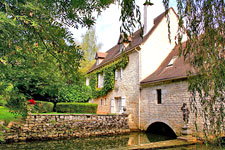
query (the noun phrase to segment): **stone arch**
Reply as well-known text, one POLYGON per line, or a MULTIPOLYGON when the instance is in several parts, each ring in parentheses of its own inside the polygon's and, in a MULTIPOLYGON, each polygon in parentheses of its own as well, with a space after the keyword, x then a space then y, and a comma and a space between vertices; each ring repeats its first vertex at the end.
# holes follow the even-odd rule
POLYGON ((172 126, 167 120, 157 119, 152 119, 144 126, 144 130, 147 131, 148 127, 150 127, 152 124, 157 123, 162 123, 166 125, 177 135, 180 135, 178 133, 180 132, 178 131, 174 128, 172 126))

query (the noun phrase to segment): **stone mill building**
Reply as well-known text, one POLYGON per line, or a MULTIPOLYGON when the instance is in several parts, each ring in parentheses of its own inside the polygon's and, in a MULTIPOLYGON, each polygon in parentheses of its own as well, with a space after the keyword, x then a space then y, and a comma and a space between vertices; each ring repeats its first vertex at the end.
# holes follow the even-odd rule
MULTIPOLYGON (((106 52, 96 52, 96 62, 90 69, 87 74, 89 75, 114 63, 125 55, 128 56, 128 63, 125 68, 119 67, 113 72, 114 80, 114 88, 106 94, 91 100, 90 102, 98 104, 98 114, 106 114, 115 113, 119 114, 123 113, 123 108, 126 107, 126 113, 129 114, 129 128, 135 130, 147 130, 149 126, 153 125, 156 123, 162 123, 169 127, 178 135, 180 134, 182 125, 184 127, 183 116, 181 109, 183 102, 187 103, 190 96, 187 90, 188 85, 186 80, 187 76, 187 71, 191 70, 191 67, 185 63, 183 58, 178 56, 178 46, 176 46, 176 37, 178 29, 178 17, 173 8, 170 8, 168 13, 170 20, 170 33, 171 42, 168 38, 168 24, 165 12, 152 19, 147 21, 151 26, 149 30, 145 30, 143 38, 140 35, 141 30, 137 30, 132 37, 129 37, 129 43, 122 44, 123 36, 120 35, 118 43, 106 52)), ((104 87, 104 72, 96 74, 97 81, 96 88, 100 89, 104 87)), ((183 41, 186 41, 185 31, 183 41)), ((87 84, 89 84, 89 78, 87 78, 87 84)))

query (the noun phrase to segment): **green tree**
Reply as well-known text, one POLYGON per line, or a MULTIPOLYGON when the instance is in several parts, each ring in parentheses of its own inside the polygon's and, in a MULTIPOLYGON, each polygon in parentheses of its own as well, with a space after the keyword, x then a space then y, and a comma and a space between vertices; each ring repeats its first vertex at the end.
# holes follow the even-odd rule
POLYGON ((95 28, 93 28, 89 29, 83 36, 82 34, 82 41, 80 45, 81 49, 82 49, 84 54, 83 56, 83 60, 81 62, 81 66, 80 71, 85 74, 86 74, 86 73, 95 62, 95 56, 96 52, 100 49, 102 45, 97 43, 96 31, 95 28))
MULTIPOLYGON (((225 132, 225 122, 224 118, 225 114, 225 103, 224 99, 225 95, 225 49, 224 45, 225 37, 224 35, 225 31, 225 13, 224 9, 225 7, 224 0, 203 0, 199 1, 185 0, 177 0, 177 7, 178 9, 180 32, 184 26, 187 32, 188 40, 185 44, 187 45, 180 48, 180 55, 183 55, 188 62, 195 68, 196 74, 190 73, 189 82, 189 91, 191 92, 192 96, 190 100, 192 109, 195 113, 197 118, 198 114, 203 117, 204 121, 204 129, 206 138, 210 134, 216 137, 220 137, 221 132, 225 132), (201 107, 198 107, 199 102, 201 107)), ((163 0, 166 9, 168 9, 170 0, 163 0)), ((179 43, 182 47, 181 42, 182 36, 178 35, 179 43)))
MULTIPOLYGON (((75 84, 81 80, 78 71, 83 54, 83 52, 78 46, 74 44, 72 36, 68 29, 69 25, 77 28, 80 26, 90 28, 96 21, 95 12, 101 13, 102 10, 107 8, 113 1, 109 0, 89 0, 91 1, 81 0, 66 1, 60 0, 45 0, 41 1, 31 0, 0 0, 0 87, 0 93, 4 98, 8 99, 9 106, 16 112, 21 113, 26 115, 26 104, 25 102, 29 96, 33 96, 37 94, 43 96, 47 95, 54 98, 59 91, 59 87, 75 84)), ((134 28, 135 19, 128 23, 134 28)), ((129 1, 124 1, 125 3, 129 3, 129 1)), ((65 90, 69 88, 61 88, 65 90)))

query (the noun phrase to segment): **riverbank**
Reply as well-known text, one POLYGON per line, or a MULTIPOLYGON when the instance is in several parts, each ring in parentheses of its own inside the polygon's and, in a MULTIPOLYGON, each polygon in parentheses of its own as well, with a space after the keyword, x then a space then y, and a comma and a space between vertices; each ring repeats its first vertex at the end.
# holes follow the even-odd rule
MULTIPOLYGON (((130 134, 122 135, 117 135, 103 136, 93 137, 77 138, 65 139, 55 140, 37 141, 23 142, 19 142, 7 144, 0 144, 0 149, 3 150, 25 150, 29 149, 36 150, 44 149, 59 150, 90 150, 94 149, 109 150, 128 150, 132 148, 136 147, 139 145, 145 145, 154 144, 167 143, 168 137, 141 132, 131 132, 130 134)), ((189 145, 169 148, 163 147, 167 150, 223 150, 225 149, 219 147, 213 146, 200 145, 196 144, 197 145, 189 145)), ((174 140, 169 140, 171 144, 172 142, 174 140)))

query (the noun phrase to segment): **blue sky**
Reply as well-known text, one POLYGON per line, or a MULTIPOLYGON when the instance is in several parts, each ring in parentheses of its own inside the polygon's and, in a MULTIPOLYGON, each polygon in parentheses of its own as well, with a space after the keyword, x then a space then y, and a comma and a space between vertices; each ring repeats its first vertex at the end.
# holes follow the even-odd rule
MULTIPOLYGON (((118 39, 120 34, 120 25, 119 20, 120 14, 120 10, 118 6, 119 5, 113 4, 111 6, 104 11, 102 13, 98 18, 95 26, 96 30, 97 42, 102 44, 102 49, 101 47, 100 51, 104 52, 108 50, 116 44, 117 44, 118 39)), ((149 20, 156 17, 160 14, 165 11, 164 8, 162 1, 163 0, 151 0, 154 4, 154 5, 149 7, 148 10, 148 20, 149 20)), ((81 41, 81 36, 83 33, 84 35, 87 30, 87 28, 80 28, 79 30, 70 28, 73 34, 73 36, 76 40, 81 41)), ((140 7, 140 9, 143 16, 143 2, 144 4, 145 0, 137 0, 136 2, 140 7)), ((173 7, 175 10, 176 12, 176 0, 170 0, 170 7, 173 7)))

